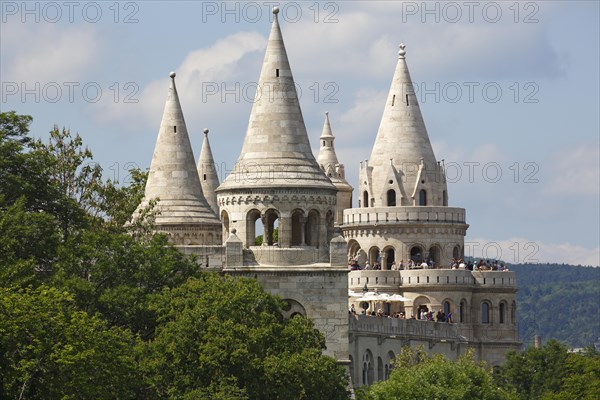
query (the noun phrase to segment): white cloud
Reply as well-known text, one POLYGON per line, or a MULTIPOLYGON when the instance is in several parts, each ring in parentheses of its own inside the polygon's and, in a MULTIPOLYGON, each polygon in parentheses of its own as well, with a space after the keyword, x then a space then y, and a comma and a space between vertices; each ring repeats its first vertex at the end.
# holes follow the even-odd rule
POLYGON ((569 243, 548 243, 537 240, 530 240, 520 237, 514 237, 509 239, 497 240, 480 238, 470 239, 465 239, 465 255, 480 258, 501 259, 509 264, 534 263, 563 263, 576 265, 593 266, 600 266, 600 247, 592 248, 586 248, 582 246, 569 243))
POLYGON ((2 58, 7 61, 3 69, 2 80, 29 83, 39 82, 43 85, 50 82, 56 82, 61 85, 65 82, 79 82, 89 71, 97 61, 102 43, 95 30, 93 25, 70 26, 66 27, 49 24, 30 24, 8 23, 2 30, 2 58))
POLYGON ((574 147, 564 149, 552 155, 549 161, 544 164, 548 166, 548 171, 545 175, 552 178, 545 187, 544 192, 549 195, 574 196, 578 195, 595 196, 597 197, 600 193, 600 143, 596 142, 585 145, 578 145, 574 147))
MULTIPOLYGON (((228 97, 223 97, 226 90, 235 89, 237 84, 242 88, 244 83, 256 81, 257 76, 250 76, 244 64, 245 57, 249 57, 254 53, 258 54, 265 48, 267 38, 255 32, 239 32, 223 38, 207 47, 189 52, 176 69, 177 76, 176 82, 186 121, 193 120, 199 111, 203 114, 214 117, 219 116, 224 120, 232 111, 230 102, 236 102, 235 95, 228 97), (217 90, 217 93, 209 92, 209 85, 211 90, 217 90)), ((125 104, 112 102, 107 98, 96 117, 105 121, 118 121, 126 123, 139 125, 139 121, 145 121, 151 129, 158 126, 164 104, 168 86, 168 70, 163 77, 151 82, 142 88, 138 96, 141 101, 137 104, 125 104)))

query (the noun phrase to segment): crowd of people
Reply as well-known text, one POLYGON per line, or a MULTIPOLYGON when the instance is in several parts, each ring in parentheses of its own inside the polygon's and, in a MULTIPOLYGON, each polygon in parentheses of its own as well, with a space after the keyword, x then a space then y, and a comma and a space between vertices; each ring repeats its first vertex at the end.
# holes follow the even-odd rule
MULTIPOLYGON (((424 321, 440 322, 449 323, 453 323, 453 316, 451 311, 447 314, 441 309, 436 313, 433 312, 426 309, 421 309, 419 312, 418 319, 424 321)), ((372 317, 395 318, 406 319, 406 314, 402 311, 398 312, 394 312, 390 314, 385 312, 382 308, 375 310, 374 309, 369 312, 366 310, 362 310, 360 314, 372 317)), ((354 304, 352 304, 349 310, 349 314, 354 315, 358 315, 354 304)), ((417 319, 414 315, 408 319, 417 319)))
MULTIPOLYGON (((462 258, 458 259, 452 258, 450 262, 450 269, 458 270, 459 269, 463 269, 471 271, 509 271, 508 265, 503 262, 497 260, 481 259, 477 262, 472 260, 465 262, 462 258)), ((436 268, 435 262, 431 258, 427 258, 422 263, 416 262, 412 259, 405 265, 404 260, 402 260, 397 264, 394 260, 390 266, 389 270, 401 270, 424 269, 432 269, 436 268)), ((348 268, 353 271, 356 270, 383 270, 379 260, 372 265, 367 261, 364 266, 361 266, 356 258, 351 258, 348 263, 348 268)), ((443 266, 438 267, 443 269, 443 266)))

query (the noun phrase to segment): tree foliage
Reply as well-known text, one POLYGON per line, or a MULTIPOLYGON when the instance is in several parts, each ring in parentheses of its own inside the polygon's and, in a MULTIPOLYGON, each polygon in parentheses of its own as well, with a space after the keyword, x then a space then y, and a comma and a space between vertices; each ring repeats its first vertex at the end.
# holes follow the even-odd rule
POLYGON ((47 143, 28 137, 31 117, 0 112, 0 399, 157 399, 170 398, 193 399, 347 399, 345 374, 333 359, 321 355, 324 340, 307 319, 281 320, 279 300, 263 291, 255 281, 240 280, 201 272, 194 258, 181 253, 169 243, 165 235, 152 233, 153 201, 131 219, 143 196, 147 174, 138 170, 130 171, 133 181, 127 186, 102 179, 102 171, 80 137, 55 126, 47 143))
POLYGON ((582 399, 596 399, 600 393, 600 355, 590 348, 586 353, 568 353, 565 346, 554 340, 550 341, 540 348, 529 347, 525 352, 511 352, 507 357, 507 361, 501 368, 496 378, 498 383, 517 394, 518 399, 541 399, 545 400, 582 399))
POLYGON ((471 353, 463 354, 456 362, 447 360, 440 354, 429 356, 421 349, 413 349, 405 347, 395 361, 389 380, 376 383, 360 391, 358 398, 362 400, 416 400, 427 399, 450 400, 497 400, 514 398, 511 393, 497 386, 494 381, 492 370, 484 364, 475 362, 471 353))

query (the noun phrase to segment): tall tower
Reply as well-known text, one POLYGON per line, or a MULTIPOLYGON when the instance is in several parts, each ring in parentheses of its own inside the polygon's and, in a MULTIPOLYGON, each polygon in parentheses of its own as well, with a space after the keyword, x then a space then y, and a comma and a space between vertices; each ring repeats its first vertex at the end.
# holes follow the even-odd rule
POLYGON ((381 262, 382 269, 389 269, 394 261, 407 263, 411 259, 419 264, 429 259, 437 265, 449 262, 451 258, 461 258, 464 250, 464 237, 468 227, 464 208, 448 207, 448 196, 443 163, 436 160, 414 90, 406 61, 405 45, 401 43, 398 60, 371 155, 371 159, 361 163, 359 175, 359 208, 345 211, 342 230, 349 243, 349 255, 368 260, 371 264, 381 262))
POLYGON ((320 140, 320 150, 317 159, 319 165, 337 189, 337 203, 334 223, 341 226, 343 219, 343 210, 352 207, 352 194, 353 188, 348 183, 345 178, 345 172, 344 165, 339 163, 334 146, 334 142, 335 138, 331 129, 328 112, 326 112, 324 124, 320 140))
POLYGON ((214 213, 218 216, 219 214, 219 209, 217 200, 216 190, 219 185, 219 180, 208 137, 209 129, 203 129, 204 137, 197 168, 203 193, 207 201, 214 213))
POLYGON ((257 279, 266 290, 283 298, 287 305, 283 311, 288 316, 299 314, 312 318, 318 330, 324 333, 327 347, 325 353, 348 363, 348 319, 347 315, 348 273, 345 256, 346 244, 341 235, 332 239, 337 190, 319 166, 312 152, 297 95, 277 16, 279 10, 276 6, 273 10, 274 17, 247 131, 241 153, 233 171, 216 190, 225 232, 229 232, 225 246, 225 273, 257 279), (256 238, 263 233, 262 245, 258 245, 256 238))
POLYGON ((133 217, 146 207, 151 200, 158 200, 156 207, 160 213, 156 216, 155 224, 157 231, 168 233, 173 244, 178 245, 214 245, 221 244, 221 224, 204 197, 198 176, 195 161, 175 83, 175 75, 173 71, 170 75, 170 84, 163 114, 146 185, 144 198, 133 217))

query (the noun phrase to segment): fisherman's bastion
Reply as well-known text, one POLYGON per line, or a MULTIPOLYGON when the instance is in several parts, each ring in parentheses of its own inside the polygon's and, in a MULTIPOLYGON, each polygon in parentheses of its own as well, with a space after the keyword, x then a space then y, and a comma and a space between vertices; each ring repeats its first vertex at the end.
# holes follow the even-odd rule
POLYGON ((391 84, 369 160, 360 163, 356 208, 352 207, 353 188, 345 179, 344 167, 336 157, 333 132, 326 114, 317 158, 312 152, 277 16, 276 7, 258 84, 261 92, 254 101, 244 142, 234 170, 220 184, 206 130, 199 158, 196 164, 175 83, 176 73, 171 73, 166 102, 140 210, 157 198, 156 230, 168 234, 172 243, 186 253, 197 255, 202 267, 232 275, 257 279, 265 289, 285 300, 284 317, 307 316, 326 337, 326 353, 347 367, 355 387, 387 379, 394 359, 403 346, 420 346, 429 353, 441 353, 452 360, 472 348, 476 358, 496 367, 504 361, 507 352, 521 347, 517 333, 515 272, 471 269, 458 260, 451 269, 451 260, 462 259, 468 226, 464 208, 450 207, 443 162, 436 160, 412 85, 406 60, 407 49, 401 44, 391 84), (443 313, 443 322, 436 322, 434 314, 443 313), (262 244, 255 239, 262 233, 262 244))

